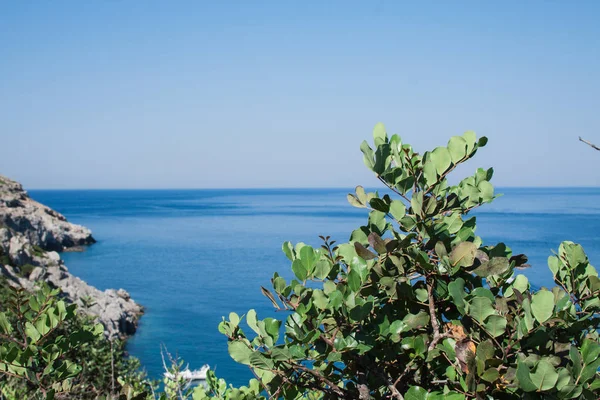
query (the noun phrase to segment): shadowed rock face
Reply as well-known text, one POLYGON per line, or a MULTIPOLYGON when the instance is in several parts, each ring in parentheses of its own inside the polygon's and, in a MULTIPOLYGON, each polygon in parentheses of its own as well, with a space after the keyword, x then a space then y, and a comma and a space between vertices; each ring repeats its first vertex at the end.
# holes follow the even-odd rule
POLYGON ((143 313, 143 309, 131 299, 128 293, 122 289, 116 290, 110 289, 103 292, 70 274, 57 252, 78 248, 95 242, 90 230, 82 226, 69 223, 63 215, 31 199, 20 184, 0 175, 0 274, 7 278, 9 284, 22 287, 28 290, 33 290, 37 281, 44 281, 54 287, 61 289, 62 295, 67 301, 78 304, 80 310, 86 314, 94 316, 104 325, 106 334, 109 338, 129 336, 135 332, 139 316, 143 313))

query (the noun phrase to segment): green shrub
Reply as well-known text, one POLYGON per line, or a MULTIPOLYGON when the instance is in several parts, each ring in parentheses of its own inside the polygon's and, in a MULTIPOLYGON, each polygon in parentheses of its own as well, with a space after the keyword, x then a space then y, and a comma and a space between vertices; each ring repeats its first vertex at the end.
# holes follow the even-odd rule
POLYGON ((34 255, 38 257, 44 257, 45 255, 45 250, 39 246, 37 245, 32 245, 34 255))
POLYGON ((388 189, 390 194, 367 193, 360 185, 347 199, 353 206, 370 210, 367 223, 352 232, 348 243, 338 244, 326 237, 320 249, 302 243, 282 245, 295 277, 290 283, 275 273, 271 290, 261 288, 277 310, 288 312, 283 340, 279 338, 282 321, 269 318, 260 321, 252 309, 244 317, 254 336, 250 337, 241 329, 241 318, 233 312, 218 328, 229 339, 228 348, 232 359, 249 366, 257 378, 255 397, 262 389, 269 397, 343 399, 512 399, 533 398, 562 399, 575 398, 598 399, 600 395, 600 348, 598 330, 600 326, 600 280, 580 245, 565 241, 548 262, 558 287, 533 291, 525 275, 514 275, 514 269, 525 265, 527 258, 502 243, 487 245, 475 234, 476 218, 469 213, 497 197, 490 182, 494 170, 477 169, 475 174, 451 186, 446 177, 459 165, 473 157, 488 141, 470 132, 450 139, 448 145, 420 155, 396 135, 389 137, 380 123, 373 132, 375 147, 361 144, 365 164, 388 189))
POLYGON ((58 330, 67 323, 75 318, 75 305, 68 305, 63 301, 57 299, 58 291, 44 286, 34 294, 25 293, 22 289, 9 288, 4 311, 0 313, 0 386, 0 393, 7 398, 52 398, 56 395, 71 392, 73 388, 73 378, 80 374, 81 368, 76 361, 65 358, 68 352, 92 340, 103 333, 102 325, 89 325, 58 335, 58 330))
POLYGON ((115 340, 111 343, 103 334, 103 327, 95 323, 92 318, 76 314, 76 306, 67 304, 57 298, 58 292, 43 286, 37 293, 31 294, 9 287, 5 280, 0 279, 0 398, 10 400, 44 398, 44 393, 48 396, 77 399, 95 399, 118 393, 122 388, 122 381, 148 394, 152 389, 152 383, 147 380, 145 374, 139 371, 140 365, 137 359, 125 356, 125 341, 115 340), (29 347, 24 348, 25 341, 29 347))
POLYGON ((37 267, 33 265, 28 263, 18 267, 19 269, 19 274, 21 277, 28 278, 31 273, 31 272, 37 267))
POLYGON ((4 255, 0 255, 0 265, 11 265, 11 261, 9 257, 10 256, 4 255))

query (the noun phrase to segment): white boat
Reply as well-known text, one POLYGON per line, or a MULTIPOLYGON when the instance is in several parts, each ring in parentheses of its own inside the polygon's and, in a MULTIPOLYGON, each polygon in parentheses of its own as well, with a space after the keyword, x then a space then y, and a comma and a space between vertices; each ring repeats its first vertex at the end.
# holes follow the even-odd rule
POLYGON ((165 372, 164 375, 167 379, 177 380, 177 377, 180 377, 187 381, 199 381, 206 380, 207 373, 210 368, 208 364, 204 364, 200 369, 195 370, 191 370, 187 367, 175 374, 169 372, 165 372))

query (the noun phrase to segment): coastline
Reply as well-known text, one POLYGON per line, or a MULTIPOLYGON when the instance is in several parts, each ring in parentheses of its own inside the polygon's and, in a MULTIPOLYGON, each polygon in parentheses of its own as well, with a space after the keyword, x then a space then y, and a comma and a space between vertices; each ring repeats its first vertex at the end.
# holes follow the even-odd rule
POLYGON ((96 318, 104 327, 107 339, 125 338, 135 333, 139 319, 144 312, 143 307, 135 302, 124 289, 110 289, 101 291, 70 273, 59 253, 73 251, 85 251, 85 247, 96 242, 88 228, 68 222, 63 215, 30 198, 20 183, 0 175, 0 276, 6 279, 9 285, 31 291, 40 282, 45 282, 51 286, 61 290, 61 296, 70 303, 75 303, 82 312, 96 318))

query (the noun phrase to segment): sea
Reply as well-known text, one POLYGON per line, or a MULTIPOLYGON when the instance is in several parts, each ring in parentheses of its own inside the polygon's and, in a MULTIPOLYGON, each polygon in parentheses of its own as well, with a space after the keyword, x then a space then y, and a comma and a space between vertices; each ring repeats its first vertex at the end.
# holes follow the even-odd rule
MULTIPOLYGON (((161 344, 193 369, 209 364, 220 377, 235 385, 246 384, 251 375, 247 367, 234 362, 228 355, 226 338, 216 330, 219 322, 232 311, 241 315, 254 308, 259 318, 270 317, 285 319, 287 314, 274 310, 269 300, 261 294, 260 286, 270 287, 270 279, 275 271, 289 280, 292 276, 290 263, 281 251, 283 241, 303 242, 316 246, 320 245, 319 235, 328 235, 339 242, 347 241, 351 231, 366 222, 367 211, 349 206, 345 197, 352 189, 221 189, 217 190, 30 190, 31 197, 66 215, 69 221, 89 227, 98 242, 79 253, 63 253, 62 257, 71 272, 100 289, 123 288, 146 309, 135 334, 127 344, 128 352, 139 359, 150 377, 157 379, 162 377, 161 344)), ((564 239, 582 244, 592 262, 600 266, 600 188, 500 188, 501 197, 477 210, 477 233, 487 244, 506 243, 515 254, 526 253, 532 267, 522 271, 536 287, 553 286, 552 277, 547 267, 547 259, 564 239)))

